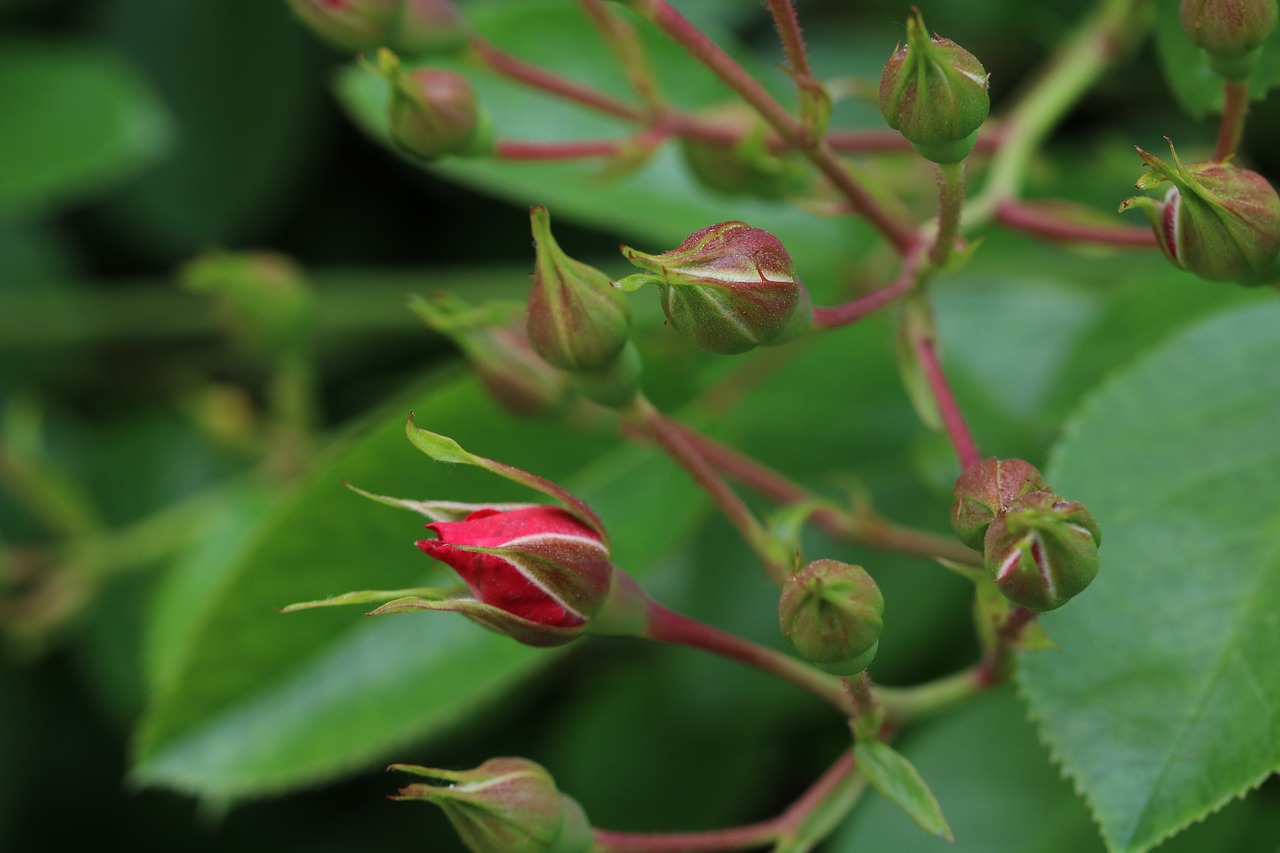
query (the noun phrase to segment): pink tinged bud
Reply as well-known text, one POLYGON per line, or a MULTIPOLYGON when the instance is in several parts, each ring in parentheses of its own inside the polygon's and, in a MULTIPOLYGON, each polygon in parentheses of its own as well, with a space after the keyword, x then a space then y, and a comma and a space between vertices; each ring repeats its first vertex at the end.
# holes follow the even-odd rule
POLYGON ((493 145, 487 120, 480 113, 472 87, 465 77, 453 72, 434 69, 401 70, 394 56, 384 51, 380 59, 383 71, 392 87, 388 108, 390 137, 398 149, 420 159, 431 161, 447 155, 468 155, 486 153, 493 145))
POLYGON ((930 37, 918 9, 907 19, 907 43, 897 48, 883 68, 879 91, 880 108, 888 125, 901 133, 922 156, 936 163, 956 163, 964 159, 976 143, 978 130, 987 117, 990 105, 988 91, 989 76, 976 57, 952 41, 935 35, 930 37))
POLYGON ((830 673, 847 676, 864 671, 874 658, 883 626, 883 597, 875 582, 862 567, 827 559, 812 562, 789 577, 783 586, 779 607, 780 629, 803 658, 830 673))
POLYGON ((1018 459, 999 459, 992 457, 970 466, 961 473, 954 486, 951 513, 952 526, 961 542, 972 548, 981 550, 989 526, 1017 500, 1031 492, 1046 488, 1039 471, 1029 463, 1018 459))
POLYGON ((362 51, 385 46, 408 56, 454 51, 466 43, 467 33, 460 16, 450 0, 287 0, 295 14, 319 36, 341 50, 362 51))
POLYGON ((672 327, 698 346, 715 353, 736 354, 773 341, 783 334, 802 300, 800 284, 796 281, 793 260, 781 242, 771 233, 739 221, 728 221, 696 231, 674 250, 655 256, 624 246, 622 252, 632 264, 649 272, 629 276, 617 284, 627 291, 652 283, 658 288, 662 307, 672 327))
POLYGON ((1250 74, 1255 66, 1263 44, 1275 28, 1277 21, 1277 0, 1182 0, 1180 8, 1180 21, 1183 30, 1190 40, 1204 50, 1214 71, 1223 77, 1232 80, 1242 80, 1250 74))
POLYGON ((429 299, 412 298, 411 306, 429 328, 449 337, 469 359, 482 383, 493 398, 508 411, 519 416, 530 416, 559 411, 566 405, 572 393, 565 375, 538 356, 529 343, 524 329, 523 306, 493 303, 473 307, 448 294, 437 294, 429 299))
POLYGON ((424 552, 450 566, 463 579, 474 598, 431 603, 430 609, 454 609, 486 627, 507 634, 528 645, 543 646, 563 644, 579 636, 608 597, 614 574, 608 551, 596 532, 562 508, 534 506, 507 511, 480 509, 455 522, 437 522, 427 525, 439 538, 415 543, 424 552))
POLYGON ((535 350, 552 365, 571 371, 607 371, 619 356, 629 339, 630 312, 624 296, 612 286, 609 277, 597 269, 567 256, 552 236, 547 208, 539 206, 531 209, 531 221, 536 250, 535 267, 528 305, 528 336, 535 350))
POLYGON ((395 800, 423 800, 441 807, 465 845, 474 853, 587 853, 592 849, 593 839, 591 828, 584 812, 577 802, 559 792, 550 774, 538 764, 523 758, 494 758, 469 771, 451 771, 407 765, 393 765, 389 768, 434 780, 438 784, 411 784, 400 790, 395 800))
POLYGON ((1208 280, 1254 285, 1277 280, 1276 260, 1280 250, 1280 197, 1264 177, 1226 162, 1208 161, 1185 165, 1171 145, 1172 164, 1138 148, 1141 157, 1150 170, 1140 177, 1136 185, 1140 189, 1152 189, 1167 181, 1172 185, 1160 201, 1142 195, 1125 200, 1118 209, 1141 208, 1151 223, 1160 247, 1174 264, 1208 280))
POLYGON ((1058 608, 1085 589, 1097 574, 1099 562, 1100 531, 1091 513, 1079 503, 1063 500, 1049 491, 1037 491, 1024 496, 991 524, 985 537, 984 554, 986 569, 997 587, 1007 598, 1031 610, 1044 611, 1058 608))

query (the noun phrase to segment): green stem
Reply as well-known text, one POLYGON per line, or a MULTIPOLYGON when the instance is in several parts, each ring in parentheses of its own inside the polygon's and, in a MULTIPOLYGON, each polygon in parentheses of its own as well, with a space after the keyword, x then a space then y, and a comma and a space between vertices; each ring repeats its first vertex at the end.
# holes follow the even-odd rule
POLYGON ((789 573, 788 567, 778 560, 774 553, 773 538, 738 495, 724 483, 713 467, 679 425, 665 417, 642 395, 638 395, 630 412, 631 417, 650 434, 667 453, 686 470, 698 485, 705 491, 760 559, 770 577, 780 584, 784 582, 789 573))
POLYGON ((938 217, 938 229, 935 241, 929 253, 930 260, 934 267, 941 268, 946 264, 954 248, 959 229, 965 190, 964 167, 962 163, 938 164, 940 191, 938 217))
POLYGON ((661 104, 662 100, 654 72, 642 42, 628 23, 608 9, 602 0, 580 0, 584 10, 610 49, 618 58, 634 91, 646 105, 655 106, 661 104))
POLYGON ((1003 142, 993 157, 984 190, 966 206, 963 226, 967 228, 989 221, 1001 200, 1019 197, 1030 160, 1056 125, 1099 78, 1113 60, 1142 37, 1148 26, 1141 13, 1147 4, 1144 0, 1105 0, 1095 12, 1060 49, 1039 77, 1022 96, 1004 121, 1003 142))
POLYGON ((803 124, 795 118, 747 71, 664 0, 636 0, 634 8, 682 47, 694 58, 712 71, 761 115, 791 148, 804 154, 847 200, 853 209, 880 231, 904 255, 916 241, 915 226, 901 210, 890 211, 866 188, 864 180, 856 176, 852 166, 839 159, 823 141, 811 139, 803 124))
POLYGON ((1004 623, 996 631, 995 641, 986 652, 975 670, 976 677, 981 684, 988 687, 1001 683, 1008 677, 1012 661, 1012 652, 1015 644, 1025 630, 1037 617, 1037 613, 1021 606, 1014 606, 1004 623))
POLYGON ((1220 162, 1230 157, 1236 152, 1243 133, 1248 106, 1248 80, 1237 81, 1227 80, 1224 84, 1224 106, 1214 159, 1220 162))
POLYGON ((885 711, 889 722, 896 728, 940 713, 989 688, 991 684, 985 677, 979 666, 974 666, 935 680, 906 688, 890 688, 878 685, 876 695, 885 711))
POLYGON ((885 719, 885 711, 873 689, 869 674, 865 671, 843 679, 852 709, 850 716, 850 725, 856 737, 861 740, 878 738, 885 719))

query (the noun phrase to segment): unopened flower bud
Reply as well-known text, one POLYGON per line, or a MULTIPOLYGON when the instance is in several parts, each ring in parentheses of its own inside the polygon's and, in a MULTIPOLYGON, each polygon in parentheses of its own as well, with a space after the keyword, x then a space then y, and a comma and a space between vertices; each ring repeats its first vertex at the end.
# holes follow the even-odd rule
POLYGON ((287 0, 295 14, 323 39, 343 50, 358 51, 384 47, 409 55, 454 51, 466 41, 466 30, 460 16, 450 0, 287 0))
POLYGON ((265 252, 238 253, 214 250, 193 261, 182 270, 182 285, 192 291, 209 294, 214 300, 219 318, 246 348, 259 355, 274 358, 299 351, 308 345, 314 321, 314 300, 305 276, 287 257, 265 252))
POLYGON ((390 84, 391 92, 388 107, 391 138, 397 148, 415 157, 430 161, 446 155, 466 155, 488 153, 493 142, 487 119, 480 112, 472 87, 465 77, 454 72, 435 69, 402 70, 394 55, 382 50, 379 57, 382 71, 390 84))
POLYGON ((839 675, 852 675, 864 670, 874 658, 883 626, 883 597, 875 582, 862 567, 825 559, 812 562, 789 577, 783 586, 779 608, 780 629, 802 657, 828 672, 839 675))
POLYGON ((1018 459, 1000 459, 992 457, 967 467, 957 479, 953 491, 954 498, 951 509, 951 522, 958 538, 967 546, 981 551, 988 526, 1018 499, 1031 492, 1046 488, 1039 471, 1029 463, 1018 459))
POLYGON ((976 57, 949 39, 929 35, 919 11, 907 18, 907 43, 898 47, 884 66, 879 89, 880 108, 889 126, 900 132, 923 157, 937 163, 956 163, 964 159, 976 144, 977 134, 989 111, 988 75, 976 57))
POLYGON ((559 411, 573 394, 565 375, 538 356, 529 343, 524 329, 523 306, 500 303, 490 303, 473 307, 448 294, 436 294, 430 299, 411 299, 411 306, 429 328, 448 337, 461 349, 473 366, 479 379, 493 398, 507 410, 518 416, 529 416, 559 411))
POLYGON ((1191 41, 1204 50, 1214 71, 1228 80, 1242 80, 1252 72, 1263 44, 1277 24, 1277 0, 1182 0, 1180 8, 1180 20, 1182 28, 1191 41))
POLYGON ((459 521, 440 521, 427 525, 438 537, 414 543, 425 553, 449 565, 465 582, 473 597, 421 603, 421 609, 454 610, 482 625, 531 646, 552 646, 569 642, 585 632, 592 617, 603 605, 610 592, 614 573, 608 550, 597 532, 567 511, 557 507, 535 505, 512 508, 478 508, 459 521))
POLYGON ((674 250, 655 256, 624 246, 621 252, 636 266, 649 272, 629 276, 617 284, 628 291, 651 283, 657 286, 664 312, 675 329, 703 349, 722 354, 741 353, 780 337, 802 300, 791 257, 780 241, 771 233, 739 221, 729 221, 698 230, 674 250))
POLYGON ((410 784, 398 792, 397 800, 424 800, 440 807, 468 848, 474 853, 588 853, 593 847, 593 835, 585 813, 576 801, 559 792, 550 774, 540 765, 523 758, 494 758, 469 771, 451 771, 407 765, 392 765, 391 769, 429 778, 438 784, 410 784))
POLYGON ((565 254, 552 235, 548 210, 544 206, 532 207, 530 213, 536 252, 535 267, 528 305, 528 333, 535 350, 551 364, 570 371, 593 371, 607 369, 620 354, 629 339, 630 313, 625 297, 611 285, 609 277, 602 272, 565 254))
POLYGON ((1151 189, 1168 180, 1171 185, 1162 201, 1143 196, 1129 198, 1120 205, 1121 212, 1136 205, 1147 214, 1160 247, 1174 264, 1207 280, 1235 282, 1248 285, 1265 283, 1279 278, 1275 266, 1280 247, 1280 197, 1265 177, 1227 162, 1209 161, 1184 165, 1170 142, 1173 164, 1138 148, 1143 161, 1150 169, 1135 183, 1139 189, 1151 189))
POLYGON ((1063 500, 1049 491, 1036 491, 1023 496, 991 523, 984 541, 984 560, 986 568, 1001 593, 1014 602, 1034 611, 1055 610, 1086 588, 1097 574, 1099 563, 1100 530, 1089 511, 1079 503, 1063 500))
POLYGON ((737 196, 751 196, 771 200, 778 200, 802 192, 808 179, 808 169, 792 157, 771 152, 766 145, 767 127, 756 112, 739 101, 707 111, 700 116, 706 121, 726 129, 735 140, 731 142, 714 142, 688 137, 682 139, 680 143, 686 166, 701 184, 720 193, 737 196))

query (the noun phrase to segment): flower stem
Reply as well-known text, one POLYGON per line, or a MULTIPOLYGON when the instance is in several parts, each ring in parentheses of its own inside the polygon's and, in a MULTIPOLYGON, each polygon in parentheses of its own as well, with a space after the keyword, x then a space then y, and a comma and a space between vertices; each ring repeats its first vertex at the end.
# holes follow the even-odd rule
POLYGON ((847 715, 851 707, 838 678, 826 674, 790 656, 699 622, 649 600, 645 632, 646 638, 654 641, 698 648, 742 663, 789 682, 823 699, 847 715))
POLYGON ((929 255, 933 267, 941 268, 946 264, 954 248, 959 229, 965 189, 965 179, 963 162, 938 164, 939 183, 940 187, 937 234, 929 255))
POLYGON ((644 103, 651 106, 659 105, 662 100, 652 66, 640 40, 629 23, 610 11, 602 0, 580 0, 582 6, 605 42, 618 58, 633 89, 644 103))
POLYGON ((475 35, 470 41, 473 53, 484 65, 496 73, 534 88, 589 108, 627 121, 642 122, 647 118, 644 110, 549 72, 511 56, 487 41, 475 35))
POLYGON ((618 140, 583 141, 559 143, 497 140, 495 155, 500 159, 516 161, 534 161, 575 160, 591 158, 616 156, 624 150, 627 142, 618 140))
POLYGON ((841 679, 844 683, 852 710, 850 717, 851 728, 858 739, 873 739, 879 737, 881 728, 885 720, 885 712, 872 687, 870 676, 864 671, 855 675, 841 679))
POLYGON ((795 8, 791 0, 768 0, 768 6, 781 40, 783 48, 794 74, 805 77, 812 77, 812 72, 795 8))
POLYGON ((995 217, 999 223, 1010 228, 1050 240, 1124 247, 1153 248, 1157 245, 1154 234, 1149 227, 1117 227, 1074 222, 1028 204, 1012 199, 1003 199, 997 203, 995 217))
POLYGON ((813 323, 816 328, 829 329, 851 324, 892 303, 903 296, 916 286, 922 255, 919 251, 909 253, 898 276, 889 285, 841 305, 829 307, 814 307, 813 312, 813 323))
POLYGON ((1224 97, 1224 106, 1214 159, 1218 161, 1222 161, 1232 156, 1236 151, 1242 136, 1248 107, 1248 80, 1233 81, 1228 79, 1223 85, 1224 97))
POLYGON ((996 631, 995 641, 983 656, 975 670, 975 676, 982 685, 990 687, 1000 683, 1008 676, 1013 647, 1027 626, 1037 618, 1037 613, 1021 606, 1015 606, 1010 612, 1004 623, 996 631))
POLYGON ((916 240, 915 228, 904 212, 885 208, 854 173, 852 166, 840 160, 822 140, 812 139, 803 124, 795 118, 746 70, 664 0, 637 0, 634 5, 635 10, 653 23, 736 92, 765 119, 791 148, 804 154, 847 200, 854 209, 875 227, 904 255, 916 240))
POLYGON ((983 191, 967 205, 963 224, 965 228, 989 221, 1001 200, 1018 197, 1031 159, 1050 132, 1090 87, 1095 83, 1111 62, 1142 37, 1149 25, 1144 18, 1146 0, 1104 0, 1093 14, 1060 49, 1037 79, 1022 95, 1005 120, 1003 142, 994 155, 983 191))
POLYGON ((642 395, 638 395, 630 413, 674 460, 684 467, 698 485, 704 489, 724 515, 739 532, 761 561, 771 578, 781 585, 789 573, 788 568, 776 558, 772 550, 773 538, 738 495, 721 479, 713 467, 679 425, 665 417, 642 395))
POLYGON ((979 666, 973 666, 957 672, 922 684, 902 688, 876 687, 876 694, 886 712, 888 721, 896 728, 937 714, 992 686, 979 666))
POLYGON ((962 470, 980 461, 980 454, 965 421, 939 361, 934 341, 928 336, 919 336, 915 342, 916 353, 942 417, 949 438, 955 450, 962 470))

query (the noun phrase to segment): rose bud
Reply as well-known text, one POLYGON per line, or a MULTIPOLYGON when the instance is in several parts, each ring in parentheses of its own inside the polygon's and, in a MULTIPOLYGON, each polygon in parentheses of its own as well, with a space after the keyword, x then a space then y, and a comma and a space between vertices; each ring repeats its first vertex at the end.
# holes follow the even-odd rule
POLYGON ((448 294, 436 294, 431 299, 411 298, 410 306, 420 317, 428 328, 450 338, 471 362, 479 379, 491 396, 508 411, 520 417, 561 411, 573 393, 564 374, 546 362, 532 349, 525 332, 522 306, 496 303, 473 307, 448 294))
POLYGON ((1255 66, 1262 46, 1277 25, 1277 0, 1182 0, 1180 8, 1180 20, 1182 28, 1190 40, 1205 51, 1210 65, 1217 74, 1229 80, 1242 80, 1250 74, 1255 66))
POLYGON ((801 300, 801 288, 795 278, 793 260, 780 241, 769 232, 738 221, 728 221, 696 231, 674 250, 655 256, 624 246, 622 252, 632 264, 649 272, 628 276, 617 284, 625 290, 634 290, 646 284, 656 284, 664 312, 675 329, 702 349, 723 354, 738 354, 778 338, 788 326, 801 300))
POLYGON ((729 105, 713 108, 699 116, 709 123, 725 129, 726 141, 716 142, 688 137, 682 138, 680 144, 686 167, 702 185, 721 193, 734 196, 751 196, 771 200, 778 200, 803 193, 808 181, 808 169, 793 155, 781 155, 770 151, 766 145, 767 127, 757 112, 737 100, 729 105))
POLYGON ((593 833, 584 811, 576 801, 559 792, 550 774, 540 765, 523 758, 494 758, 469 771, 451 771, 408 765, 392 765, 390 769, 425 777, 442 784, 411 784, 400 790, 394 800, 422 800, 433 803, 442 809, 462 840, 473 853, 589 853, 593 846, 593 833))
POLYGON ((987 530, 991 523, 1019 498, 1031 492, 1046 488, 1039 471, 1029 463, 1018 459, 999 459, 992 457, 967 467, 958 478, 953 489, 954 500, 951 509, 952 526, 961 542, 972 548, 981 550, 987 530))
POLYGON ((1002 594, 1014 602, 1036 612, 1057 609, 1083 590, 1096 576, 1099 566, 1100 531, 1090 512, 1078 502, 1066 501, 1047 491, 1036 491, 1023 496, 992 522, 985 537, 984 558, 986 569, 1002 594))
POLYGON ((473 511, 460 521, 443 521, 425 525, 439 537, 414 543, 428 555, 449 565, 463 580, 474 597, 423 603, 420 609, 459 611, 479 624, 532 646, 552 646, 569 642, 584 633, 592 616, 603 606, 612 585, 613 567, 607 550, 596 531, 562 508, 546 506, 526 506, 503 510, 486 508, 473 511))
POLYGON ((812 562, 790 576, 783 586, 779 607, 780 628, 801 656, 827 672, 844 676, 853 675, 865 670, 875 656, 882 627, 883 597, 875 582, 862 567, 825 559, 812 562))
POLYGON ((297 16, 320 37, 342 50, 357 52, 384 46, 409 55, 454 51, 466 42, 466 30, 456 9, 449 0, 287 0, 297 16))
POLYGON ((379 53, 380 68, 390 85, 391 92, 388 104, 389 128, 392 141, 399 150, 422 160, 431 161, 446 155, 476 155, 490 152, 493 142, 487 119, 480 112, 470 83, 462 76, 453 72, 433 69, 402 70, 395 55, 385 50, 379 53))
POLYGON ((879 91, 880 108, 889 126, 901 133, 923 157, 937 163, 958 163, 966 157, 976 142, 978 131, 989 111, 988 75, 977 58, 949 39, 929 35, 917 9, 907 20, 907 43, 898 47, 883 68, 879 91))
POLYGON ((1208 161, 1184 165, 1170 142, 1173 164, 1138 148, 1140 155, 1150 169, 1135 184, 1140 189, 1151 189, 1166 181, 1172 185, 1161 202, 1145 196, 1129 198, 1119 206, 1121 211, 1137 206, 1148 216, 1161 249, 1175 265, 1211 281, 1230 281, 1253 286, 1277 279, 1275 264, 1280 248, 1280 198, 1265 177, 1226 162, 1208 161))
POLYGON ((551 364, 570 371, 589 371, 607 368, 619 355, 629 339, 630 313, 625 297, 612 286, 609 277, 602 272, 565 254, 552 235, 547 208, 539 206, 529 210, 536 251, 535 267, 528 305, 528 334, 534 349, 551 364))

